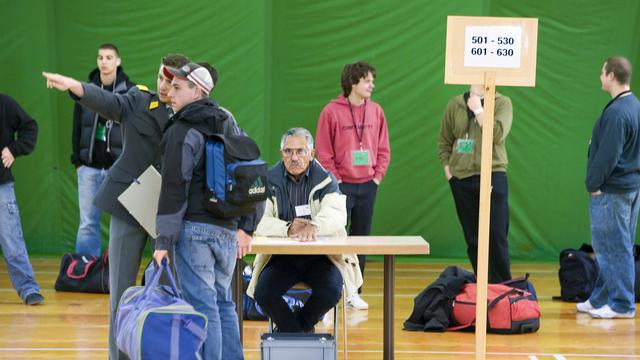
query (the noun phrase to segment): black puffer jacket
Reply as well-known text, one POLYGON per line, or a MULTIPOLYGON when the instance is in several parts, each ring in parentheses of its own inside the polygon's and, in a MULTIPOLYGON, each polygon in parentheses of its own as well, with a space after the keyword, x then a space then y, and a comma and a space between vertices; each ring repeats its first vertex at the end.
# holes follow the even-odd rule
MULTIPOLYGON (((98 114, 76 103, 74 107, 72 138, 72 149, 71 162, 77 167, 84 165, 92 166, 96 131, 100 114, 98 114)), ((107 149, 112 158, 111 164, 116 160, 122 151, 123 144, 122 137, 122 131, 119 124, 107 119, 106 129, 107 145, 107 149)), ((130 88, 136 85, 128 80, 130 79, 119 65, 117 72, 113 90, 114 93, 125 94, 130 88)), ((89 75, 89 82, 100 87, 101 85, 99 69, 95 68, 89 75)))
POLYGON ((450 326, 453 300, 466 283, 476 282, 476 278, 474 274, 463 269, 453 266, 449 266, 440 275, 438 279, 421 292, 414 300, 414 306, 412 314, 404 323, 404 330, 415 331, 446 331, 450 326))
POLYGON ((158 235, 155 246, 156 249, 169 249, 178 239, 183 220, 217 225, 234 231, 239 228, 250 234, 255 230, 264 210, 264 204, 260 205, 257 212, 240 218, 219 218, 214 216, 204 208, 204 192, 206 180, 204 153, 206 138, 213 134, 233 135, 241 131, 231 116, 210 99, 202 99, 187 105, 174 115, 169 122, 161 143, 162 161, 162 182, 156 222, 158 235))

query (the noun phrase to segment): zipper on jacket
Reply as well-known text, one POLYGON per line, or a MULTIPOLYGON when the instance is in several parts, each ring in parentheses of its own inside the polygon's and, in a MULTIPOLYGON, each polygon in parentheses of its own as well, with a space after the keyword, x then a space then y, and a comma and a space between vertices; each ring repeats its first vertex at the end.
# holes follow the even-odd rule
POLYGON ((106 132, 106 149, 107 153, 111 153, 110 140, 110 136, 113 126, 113 120, 109 120, 111 119, 107 120, 105 124, 106 132))
POLYGON ((90 142, 88 152, 88 160, 87 164, 89 165, 92 164, 93 156, 93 149, 95 145, 95 140, 98 121, 99 116, 97 112, 96 114, 95 112, 93 125, 92 129, 90 142))

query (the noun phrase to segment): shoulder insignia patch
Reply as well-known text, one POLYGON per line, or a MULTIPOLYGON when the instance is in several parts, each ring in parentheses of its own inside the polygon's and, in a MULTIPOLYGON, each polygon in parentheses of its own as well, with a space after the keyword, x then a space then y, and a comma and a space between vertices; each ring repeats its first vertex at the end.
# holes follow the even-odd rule
POLYGON ((148 87, 144 85, 139 84, 135 86, 139 89, 139 90, 147 92, 149 91, 148 87))
POLYGON ((157 108, 159 104, 158 101, 151 101, 149 105, 149 110, 151 110, 157 108))

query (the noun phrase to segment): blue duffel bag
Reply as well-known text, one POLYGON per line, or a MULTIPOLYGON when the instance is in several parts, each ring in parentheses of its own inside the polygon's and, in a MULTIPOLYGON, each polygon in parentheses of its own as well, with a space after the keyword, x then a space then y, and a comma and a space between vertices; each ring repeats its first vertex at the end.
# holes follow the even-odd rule
POLYGON ((165 259, 160 267, 156 267, 144 286, 136 286, 128 288, 121 297, 116 317, 115 334, 118 348, 133 360, 148 360, 169 359, 173 360, 198 359, 197 354, 201 348, 206 338, 207 316, 197 311, 183 299, 165 259), (164 271, 171 285, 159 285, 159 280, 164 271))

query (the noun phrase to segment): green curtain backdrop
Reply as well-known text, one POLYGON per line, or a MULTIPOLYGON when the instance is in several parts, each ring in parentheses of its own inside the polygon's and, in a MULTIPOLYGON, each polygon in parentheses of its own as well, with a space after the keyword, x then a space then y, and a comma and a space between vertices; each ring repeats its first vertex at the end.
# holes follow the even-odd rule
MULTIPOLYGON (((260 144, 266 161, 277 162, 279 136, 289 127, 304 126, 315 132, 318 115, 325 104, 339 93, 340 73, 344 64, 363 59, 375 64, 378 73, 373 98, 383 106, 388 120, 392 151, 391 166, 378 192, 373 233, 381 235, 421 235, 430 242, 433 257, 465 257, 465 246, 451 196, 438 159, 437 142, 440 119, 447 101, 466 87, 443 84, 446 19, 447 15, 518 17, 537 17, 539 22, 536 88, 503 87, 497 90, 511 97, 514 105, 514 124, 508 139, 511 224, 510 229, 511 255, 520 259, 556 259, 560 249, 589 242, 588 198, 583 184, 587 149, 592 126, 609 97, 600 90, 599 73, 603 60, 610 55, 626 55, 640 69, 640 3, 634 0, 607 2, 591 0, 521 2, 516 0, 420 1, 283 0, 165 1, 30 0, 23 2, 0 0, 5 17, 0 26, 3 45, 0 49, 0 92, 12 95, 38 122, 41 130, 34 154, 16 160, 14 173, 25 238, 30 252, 56 254, 73 249, 78 221, 76 175, 70 160, 72 103, 67 94, 46 89, 40 72, 48 69, 84 80, 94 67, 98 45, 108 41, 120 47, 123 67, 133 81, 155 88, 155 77, 160 57, 169 52, 183 52, 196 61, 205 60, 215 65, 222 75, 212 96, 235 114, 239 122, 260 144)), ((109 221, 104 217, 104 239, 109 221)), ((639 90, 637 79, 632 88, 639 90)))

